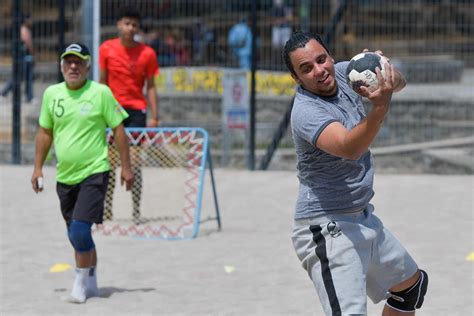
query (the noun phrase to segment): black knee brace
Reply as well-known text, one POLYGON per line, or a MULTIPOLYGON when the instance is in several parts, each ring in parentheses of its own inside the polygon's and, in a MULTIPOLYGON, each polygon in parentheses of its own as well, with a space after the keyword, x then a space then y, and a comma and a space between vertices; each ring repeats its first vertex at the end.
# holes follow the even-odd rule
POLYGON ((415 284, 409 288, 399 292, 390 292, 390 296, 387 300, 386 304, 397 310, 406 311, 404 312, 414 311, 422 306, 425 295, 427 291, 428 281, 428 276, 426 272, 422 270, 420 270, 421 275, 415 284))

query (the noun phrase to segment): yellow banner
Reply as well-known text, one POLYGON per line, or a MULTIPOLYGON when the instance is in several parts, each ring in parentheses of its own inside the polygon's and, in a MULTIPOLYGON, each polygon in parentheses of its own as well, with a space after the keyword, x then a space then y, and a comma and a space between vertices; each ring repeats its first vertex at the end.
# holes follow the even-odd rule
MULTIPOLYGON (((223 68, 195 67, 169 67, 160 69, 160 75, 155 78, 155 82, 158 88, 158 92, 169 93, 177 92, 182 93, 213 93, 222 95, 222 78, 223 68)), ((296 84, 289 74, 284 72, 268 71, 256 71, 256 92, 258 95, 277 96, 290 96, 294 95, 295 88, 296 84)), ((250 85, 250 72, 248 72, 248 81, 250 85)))

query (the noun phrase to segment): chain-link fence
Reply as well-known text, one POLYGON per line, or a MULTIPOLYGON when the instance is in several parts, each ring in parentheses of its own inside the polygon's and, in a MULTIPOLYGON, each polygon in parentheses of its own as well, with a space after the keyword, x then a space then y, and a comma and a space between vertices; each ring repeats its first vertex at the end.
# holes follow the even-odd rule
MULTIPOLYGON (((222 84, 222 67, 240 67, 240 62, 229 45, 229 33, 232 26, 241 21, 251 24, 252 9, 256 8, 256 43, 257 47, 256 102, 257 146, 264 147, 269 143, 291 100, 295 84, 285 70, 281 58, 281 47, 288 30, 304 29, 325 35, 335 60, 346 60, 365 48, 383 50, 408 78, 409 86, 401 94, 394 96, 393 112, 376 142, 377 147, 471 136, 474 126, 472 82, 474 62, 474 2, 466 0, 348 0, 311 1, 307 0, 283 0, 284 8, 274 9, 278 1, 268 0, 255 1, 254 7, 252 0, 138 0, 132 2, 142 13, 142 32, 139 39, 151 46, 157 53, 161 74, 157 79, 162 124, 170 126, 202 126, 211 132, 214 147, 219 147, 222 128, 221 105, 222 84)), ((59 78, 57 61, 60 37, 64 30, 64 42, 83 41, 91 27, 87 24, 86 0, 57 1, 49 0, 22 0, 21 5, 24 19, 29 18, 34 44, 34 94, 37 101, 45 87, 59 78), (64 23, 59 22, 59 2, 64 4, 64 23)), ((11 1, 0 0, 0 83, 4 84, 11 78, 12 24, 11 1)), ((100 5, 100 41, 117 36, 115 21, 119 7, 127 2, 118 0, 101 0, 100 5)), ((31 107, 24 105, 23 140, 30 143, 38 111, 38 101, 31 107)), ((1 142, 10 143, 10 98, 1 98, 1 142)), ((283 141, 283 146, 292 146, 288 136, 283 141)))
MULTIPOLYGON (((354 0, 350 1, 334 0, 319 1, 299 0, 284 0, 289 17, 287 24, 293 29, 306 29, 323 34, 329 29, 340 3, 347 2, 346 7, 336 25, 333 44, 330 45, 337 60, 347 59, 367 47, 384 49, 392 56, 405 57, 450 55, 468 66, 474 66, 474 57, 471 53, 473 46, 474 3, 467 0, 354 0)), ((142 19, 143 40, 157 51, 161 66, 231 66, 233 62, 227 39, 228 32, 234 24, 250 16, 252 6, 250 0, 231 0, 227 1, 213 0, 137 0, 132 3, 141 11, 142 19)), ((58 36, 61 30, 58 21, 58 0, 22 0, 21 5, 24 17, 30 17, 35 47, 35 61, 40 68, 46 63, 57 62, 58 36)), ((276 22, 272 0, 259 0, 257 4, 258 69, 281 70, 280 48, 272 37, 276 22)), ((64 1, 66 21, 64 27, 66 42, 80 40, 87 27, 82 25, 85 1, 81 0, 64 1)), ((118 10, 125 2, 118 0, 102 0, 100 7, 101 40, 116 36, 115 22, 118 10)), ((11 56, 11 1, 1 0, 0 5, 0 14, 2 18, 0 24, 2 38, 0 52, 2 64, 9 63, 11 56)), ((37 73, 43 80, 47 74, 37 73)), ((48 67, 51 73, 56 67, 48 67)))

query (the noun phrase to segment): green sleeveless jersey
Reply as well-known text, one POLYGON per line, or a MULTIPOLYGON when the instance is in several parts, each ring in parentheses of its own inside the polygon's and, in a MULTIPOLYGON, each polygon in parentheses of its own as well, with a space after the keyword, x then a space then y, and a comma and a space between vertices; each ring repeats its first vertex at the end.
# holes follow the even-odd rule
POLYGON ((109 88, 105 85, 88 80, 80 90, 72 90, 68 89, 65 82, 53 85, 47 88, 44 93, 39 121, 41 127, 52 130, 57 161, 57 181, 66 184, 76 184, 93 174, 110 170, 108 158, 108 146, 106 140, 106 127, 116 128, 128 115, 118 103, 109 88))

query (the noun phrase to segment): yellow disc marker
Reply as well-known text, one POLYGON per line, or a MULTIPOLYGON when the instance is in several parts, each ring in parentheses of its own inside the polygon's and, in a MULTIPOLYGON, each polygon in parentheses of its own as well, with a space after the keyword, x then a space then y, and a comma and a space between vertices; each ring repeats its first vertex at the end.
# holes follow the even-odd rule
POLYGON ((474 261, 474 252, 471 252, 466 258, 467 261, 474 261))
POLYGON ((56 263, 58 264, 54 264, 49 270, 49 272, 53 273, 62 272, 66 271, 72 268, 71 265, 70 265, 66 263, 56 263))

